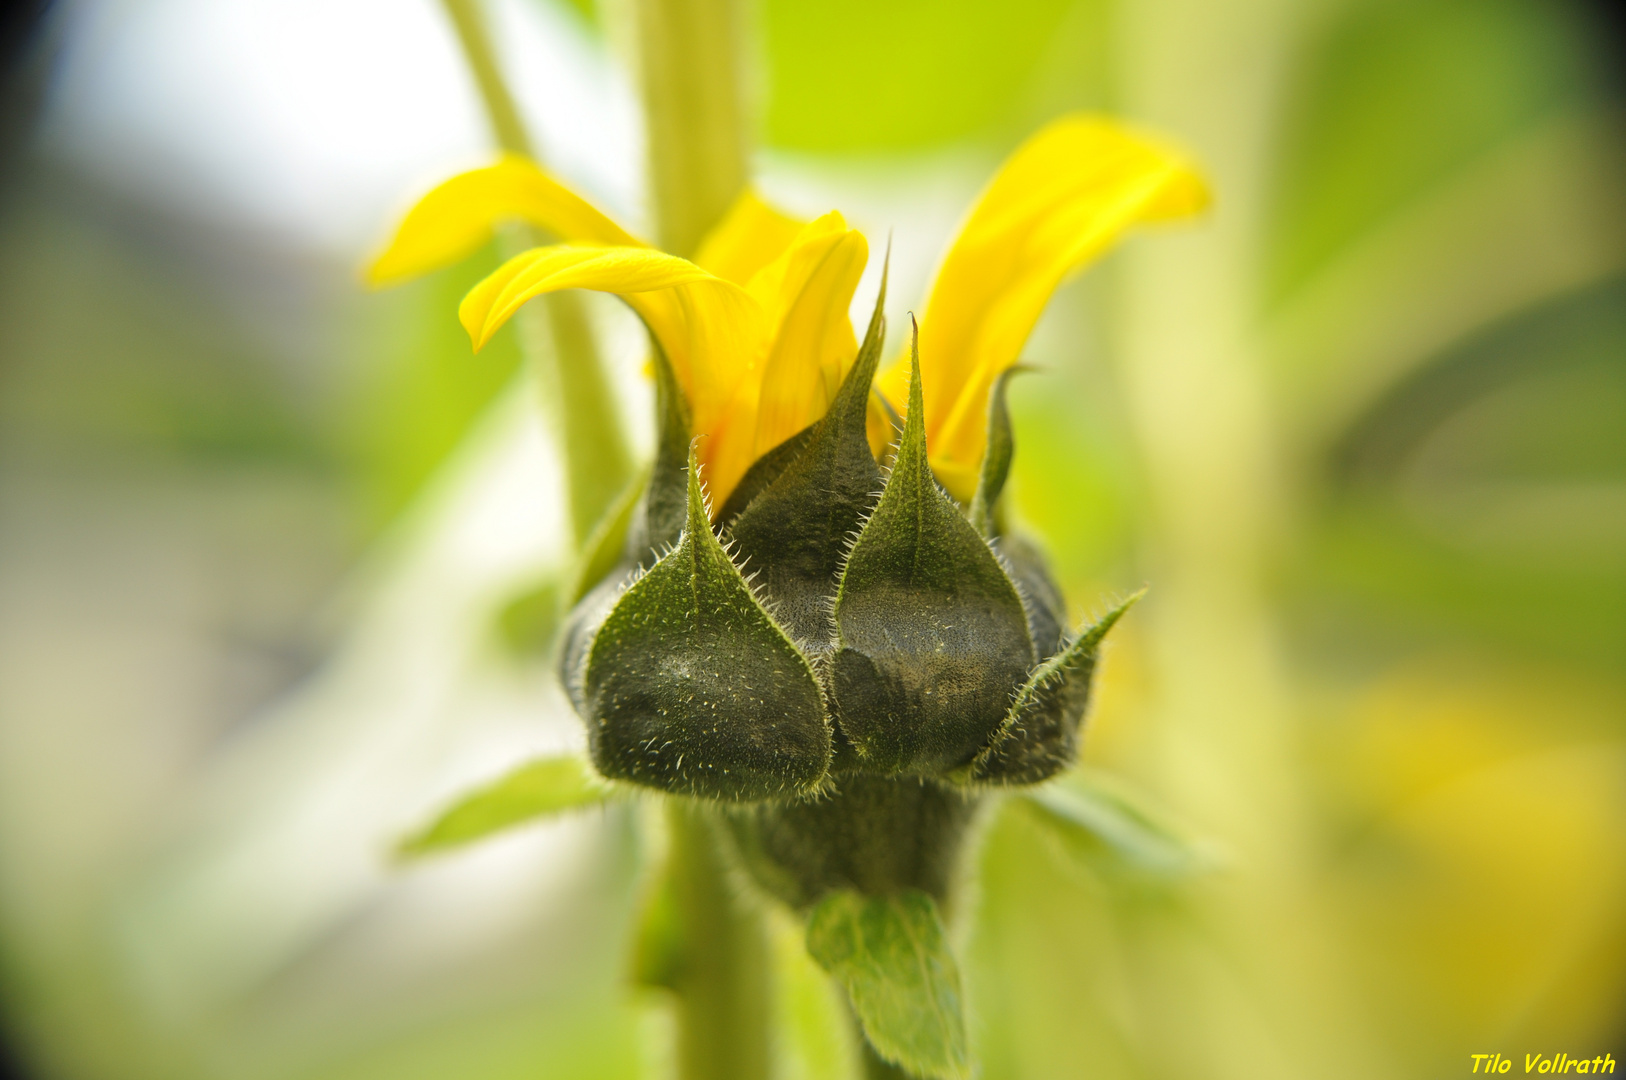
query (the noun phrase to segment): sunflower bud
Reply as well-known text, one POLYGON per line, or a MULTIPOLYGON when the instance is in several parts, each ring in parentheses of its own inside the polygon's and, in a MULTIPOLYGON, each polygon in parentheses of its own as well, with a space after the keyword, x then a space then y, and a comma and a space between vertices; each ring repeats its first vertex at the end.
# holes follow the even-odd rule
POLYGON ((866 412, 884 335, 879 300, 861 349, 826 416, 754 463, 713 521, 698 479, 681 392, 657 349, 661 437, 649 490, 629 532, 624 573, 602 584, 579 607, 565 652, 566 681, 588 726, 593 763, 604 775, 670 792, 740 804, 732 818, 741 849, 763 883, 798 907, 839 886, 876 894, 912 888, 941 896, 979 787, 1038 783, 1073 763, 1100 639, 1124 608, 1067 642, 1060 596, 1035 551, 998 531, 996 510, 1012 453, 1002 378, 990 393, 989 444, 975 498, 966 510, 935 481, 928 460, 917 349, 913 350, 908 414, 885 476, 866 439, 866 412))

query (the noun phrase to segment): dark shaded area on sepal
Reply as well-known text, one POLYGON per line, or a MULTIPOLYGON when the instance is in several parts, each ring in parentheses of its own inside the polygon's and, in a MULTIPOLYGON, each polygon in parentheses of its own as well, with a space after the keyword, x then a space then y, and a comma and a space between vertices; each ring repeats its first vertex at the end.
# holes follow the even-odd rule
POLYGON ((1060 589, 1051 576, 1043 555, 1031 542, 1016 534, 1006 533, 991 540, 991 545, 1004 563, 1007 571, 1018 588, 1027 611, 1029 630, 1037 656, 1048 658, 1060 650, 1064 640, 1066 604, 1060 589))
POLYGON ((753 500, 770 486, 803 451, 822 424, 822 420, 804 428, 767 452, 753 463, 730 494, 716 519, 718 524, 726 527, 741 515, 753 500))
POLYGON ((803 795, 823 782, 831 757, 831 737, 820 688, 809 664, 757 598, 712 531, 691 452, 687 477, 686 524, 675 548, 621 594, 593 638, 577 700, 587 721, 592 762, 606 776, 681 794, 742 801, 803 795))
POLYGON ((834 608, 840 643, 831 671, 836 719, 866 768, 885 773, 934 774, 962 765, 984 747, 1004 718, 1014 688, 1022 684, 1036 661, 1025 608, 1016 588, 987 543, 970 524, 955 501, 937 485, 928 465, 917 341, 913 350, 909 413, 895 463, 879 503, 854 544, 845 567, 834 608))

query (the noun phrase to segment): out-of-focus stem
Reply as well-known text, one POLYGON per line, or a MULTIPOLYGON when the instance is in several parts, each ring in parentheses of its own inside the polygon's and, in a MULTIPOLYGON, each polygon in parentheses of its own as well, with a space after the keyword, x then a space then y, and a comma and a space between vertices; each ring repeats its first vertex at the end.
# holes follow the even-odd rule
MULTIPOLYGON (((648 168, 657 235, 664 250, 690 256, 746 185, 748 136, 743 97, 743 34, 740 0, 630 0, 631 31, 646 122, 648 168)), ((710 806, 673 799, 669 806, 674 897, 686 962, 676 989, 679 1080, 766 1080, 770 1070, 768 1030, 771 986, 765 925, 750 901, 739 895, 718 849, 722 823, 710 806)))
POLYGON ((736 889, 719 846, 722 825, 712 807, 688 800, 670 799, 667 806, 670 838, 669 868, 671 896, 684 943, 680 969, 675 976, 678 1074, 681 1080, 765 1080, 770 1070, 768 1031, 771 992, 767 944, 760 916, 736 889))
POLYGON ((476 84, 489 121, 500 145, 505 149, 535 158, 534 150, 513 98, 501 74, 478 0, 441 0, 452 21, 476 84))
POLYGON ((661 247, 678 255, 692 256, 705 234, 727 210, 747 182, 749 142, 743 88, 744 74, 741 0, 634 0, 634 37, 648 140, 648 160, 653 202, 661 247))
MULTIPOLYGON (((549 295, 522 308, 516 321, 522 350, 538 381, 564 463, 572 528, 578 547, 631 478, 631 459, 619 411, 580 296, 568 292, 549 295)), ((536 158, 534 148, 500 70, 478 0, 441 0, 459 38, 495 136, 504 149, 536 158)), ((514 226, 504 236, 515 251, 549 240, 527 226, 514 226)))

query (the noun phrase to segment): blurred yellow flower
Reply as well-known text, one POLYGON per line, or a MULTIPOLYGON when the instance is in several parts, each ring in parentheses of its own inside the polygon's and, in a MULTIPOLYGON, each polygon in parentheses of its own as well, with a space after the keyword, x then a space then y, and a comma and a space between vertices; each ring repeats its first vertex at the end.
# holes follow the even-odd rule
MULTIPOLYGON (((457 261, 485 243, 500 220, 528 220, 566 241, 517 255, 470 291, 459 316, 478 350, 527 300, 572 287, 615 293, 637 312, 668 359, 685 394, 713 502, 720 507, 753 461, 824 414, 858 349, 848 310, 868 258, 868 242, 835 211, 805 225, 781 214, 747 190, 690 262, 643 244, 525 158, 507 154, 495 165, 456 176, 425 196, 406 216, 389 246, 370 268, 369 279, 383 285, 457 261)), ((1012 365, 1056 285, 1136 224, 1190 215, 1207 204, 1207 188, 1184 156, 1106 119, 1073 115, 1050 123, 1016 150, 980 197, 938 271, 920 328, 921 369, 932 467, 951 494, 970 499, 986 440, 986 400, 995 378, 1012 365)), ((878 389, 900 413, 907 405, 908 365, 900 363, 881 376, 878 389)))

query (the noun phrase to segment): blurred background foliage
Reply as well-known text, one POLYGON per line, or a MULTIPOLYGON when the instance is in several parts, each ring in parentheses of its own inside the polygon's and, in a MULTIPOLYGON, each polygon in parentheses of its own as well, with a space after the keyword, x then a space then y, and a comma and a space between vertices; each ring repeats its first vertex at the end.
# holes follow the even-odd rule
MULTIPOLYGON (((1187 144, 1211 168, 1219 206, 1205 225, 1144 236, 1057 295, 1011 391, 1019 443, 1013 509, 1053 558, 1080 616, 1145 580, 1154 586, 1107 660, 1085 759, 1135 782, 1220 854, 1220 869, 1187 881, 1150 878, 1100 852, 1061 851, 1020 812, 990 814, 962 927, 978 1049, 986 1078, 1457 1076, 1480 1051, 1626 1055, 1626 179, 1620 27, 1605 8, 1546 0, 825 0, 753 7, 764 188, 799 213, 839 206, 875 240, 894 230, 896 327, 981 179, 1038 122, 1070 108, 1110 109, 1187 144)), ((439 9, 430 3, 65 0, 18 46, 8 75, 0 230, 0 995, 7 1041, 34 1076, 100 1078, 628 1077, 660 1069, 665 1036, 659 1004, 627 991, 625 927, 654 835, 629 808, 542 826, 409 870, 387 864, 388 844, 466 783, 579 736, 538 652, 547 617, 512 601, 567 572, 558 480, 535 391, 510 340, 470 358, 455 303, 497 253, 390 294, 364 295, 354 272, 406 200, 490 145, 439 9)), ((491 4, 517 89, 555 168, 629 222, 640 221, 640 157, 613 5, 505 0, 491 4)), ((781 1075, 828 1077, 848 1068, 829 993, 780 926, 781 1075)), ((648 410, 636 327, 609 304, 593 307, 635 419, 648 410)))

